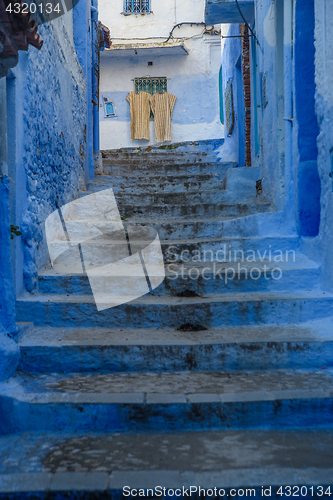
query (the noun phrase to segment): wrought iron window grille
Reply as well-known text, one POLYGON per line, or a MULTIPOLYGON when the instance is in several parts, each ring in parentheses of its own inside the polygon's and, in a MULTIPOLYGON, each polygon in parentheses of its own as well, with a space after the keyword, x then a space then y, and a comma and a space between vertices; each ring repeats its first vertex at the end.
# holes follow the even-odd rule
POLYGON ((150 0, 124 0, 124 9, 123 13, 126 15, 129 15, 133 14, 137 15, 141 14, 141 15, 150 13, 150 0))
MULTIPOLYGON (((135 91, 138 95, 141 92, 147 92, 153 95, 157 93, 160 94, 167 92, 167 77, 143 77, 141 78, 135 78, 134 81, 135 87, 135 91)), ((154 118, 153 112, 151 110, 150 115, 150 119, 154 118)))
POLYGON ((135 78, 134 81, 135 87, 135 91, 137 94, 141 92, 147 92, 153 95, 157 93, 162 94, 167 92, 167 77, 143 77, 141 78, 135 78))

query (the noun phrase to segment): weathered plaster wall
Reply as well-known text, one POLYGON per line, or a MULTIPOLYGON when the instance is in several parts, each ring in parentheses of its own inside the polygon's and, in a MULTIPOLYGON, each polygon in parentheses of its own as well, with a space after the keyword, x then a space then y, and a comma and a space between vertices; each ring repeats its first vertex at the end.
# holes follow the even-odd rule
POLYGON ((13 73, 12 81, 8 81, 8 116, 10 135, 15 145, 9 159, 9 169, 14 182, 15 199, 13 203, 12 219, 20 228, 22 232, 21 245, 17 243, 16 260, 16 293, 20 293, 25 289, 32 292, 36 286, 38 268, 48 261, 48 253, 45 239, 44 226, 45 219, 53 210, 77 197, 79 189, 83 184, 84 180, 86 114, 86 92, 84 76, 76 55, 73 42, 72 11, 66 15, 40 27, 39 31, 44 41, 43 49, 39 52, 30 47, 28 54, 21 55, 19 64, 13 73))
POLYGON ((91 76, 92 66, 92 52, 91 29, 91 1, 85 1, 80 0, 73 9, 73 32, 75 48, 79 63, 83 71, 86 81, 86 136, 85 159, 85 180, 93 179, 94 175, 93 138, 93 106, 91 97, 92 93, 92 80, 91 76))
MULTIPOLYGON (((100 106, 101 149, 110 149, 123 147, 144 146, 155 144, 152 120, 150 124, 150 141, 130 141, 130 108, 126 98, 127 94, 134 89, 134 77, 168 77, 168 91, 177 96, 172 118, 172 142, 223 138, 223 127, 220 121, 219 110, 219 73, 221 62, 220 36, 214 35, 203 35, 205 36, 184 41, 189 54, 169 55, 159 55, 163 50, 152 55, 135 55, 131 49, 129 57, 123 54, 117 57, 106 50, 101 53, 101 71, 100 92, 101 102, 104 96, 113 99, 117 116, 110 118, 104 118, 104 109, 100 106), (153 62, 153 66, 148 66, 148 61, 153 62)), ((110 28, 114 43, 122 43, 116 38, 153 37, 161 37, 156 41, 161 42, 167 38, 172 27, 178 22, 203 22, 204 1, 200 0, 180 2, 169 1, 163 2, 152 2, 151 7, 154 13, 145 16, 121 15, 122 2, 103 2, 100 8, 100 20, 110 28)), ((203 34, 203 26, 184 26, 173 32, 176 37, 189 37, 203 34)))
POLYGON ((331 41, 333 37, 333 0, 315 0, 315 72, 316 94, 315 99, 319 130, 319 135, 317 139, 318 155, 317 161, 321 186, 320 209, 321 208, 319 237, 304 240, 304 247, 312 257, 321 263, 322 284, 325 289, 333 291, 333 260, 332 256, 333 240, 333 187, 331 174, 333 162, 332 158, 333 138, 333 88, 332 84, 333 74, 333 54, 331 48, 331 41))
POLYGON ((293 118, 297 128, 294 144, 297 149, 294 159, 295 196, 296 218, 298 233, 303 236, 317 236, 320 222, 320 193, 321 189, 317 163, 318 150, 317 145, 317 137, 319 133, 317 118, 315 111, 315 60, 314 27, 315 23, 314 0, 303 1, 296 0, 295 5, 294 66, 295 81, 294 86, 294 94, 295 98, 293 118))
MULTIPOLYGON (((276 210, 284 210, 286 228, 293 232, 295 228, 295 218, 293 200, 292 156, 286 167, 285 150, 285 114, 284 100, 286 79, 290 82, 290 96, 292 92, 292 80, 285 71, 292 63, 291 53, 287 54, 288 40, 284 35, 283 6, 284 0, 263 0, 255 3, 255 22, 253 26, 259 43, 252 37, 250 45, 252 115, 251 145, 252 153, 252 166, 260 166, 263 192, 262 198, 268 200, 276 210), (286 175, 290 191, 285 195, 285 179, 286 175), (266 80, 266 94, 264 97, 263 86, 264 76, 266 80)), ((237 95, 237 71, 236 66, 241 54, 241 44, 239 38, 227 38, 222 41, 223 48, 222 55, 223 81, 224 89, 229 78, 233 79, 234 86, 235 128, 231 137, 227 138, 220 152, 221 158, 231 158, 238 161, 239 157, 239 140, 237 119, 240 113, 237 95)), ((239 35, 238 25, 222 28, 222 34, 232 36, 239 35)), ((290 142, 292 129, 290 124, 290 142)))

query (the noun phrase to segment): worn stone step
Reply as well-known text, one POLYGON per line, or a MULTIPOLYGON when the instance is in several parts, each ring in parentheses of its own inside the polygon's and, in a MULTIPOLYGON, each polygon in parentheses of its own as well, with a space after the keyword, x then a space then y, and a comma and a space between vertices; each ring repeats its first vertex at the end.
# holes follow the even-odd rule
MULTIPOLYGON (((195 261, 187 262, 187 257, 184 253, 184 263, 166 263, 165 268, 166 277, 162 283, 150 293, 154 295, 169 295, 173 296, 188 291, 200 295, 240 292, 250 292, 263 291, 272 292, 303 289, 312 290, 319 286, 320 266, 299 254, 289 262, 277 262, 266 260, 250 262, 246 261, 231 262, 227 263, 217 262, 206 261, 201 262, 195 261)), ((45 268, 39 272, 39 292, 49 294, 55 293, 84 295, 92 293, 87 275, 83 273, 74 274, 72 262, 59 264, 55 262, 52 268, 45 268)))
POLYGON ((235 217, 251 215, 258 213, 264 213, 271 211, 271 205, 267 202, 256 201, 248 204, 243 203, 227 204, 221 203, 195 204, 187 205, 189 204, 149 205, 127 205, 123 201, 118 199, 118 208, 123 218, 128 220, 135 219, 155 218, 168 219, 177 219, 193 217, 204 218, 235 217))
MULTIPOLYGON (((240 200, 236 192, 219 189, 214 191, 208 190, 204 190, 200 192, 196 191, 187 191, 172 193, 166 193, 162 192, 154 193, 144 193, 139 194, 131 193, 115 193, 117 203, 119 202, 127 205, 131 204, 135 206, 140 205, 172 205, 197 204, 202 203, 206 204, 213 203, 237 204, 240 200)), ((81 191, 79 196, 81 198, 90 194, 99 192, 111 188, 110 184, 104 183, 93 183, 90 187, 88 191, 81 191)), ((247 193, 243 192, 241 201, 245 204, 249 203, 253 203, 259 199, 255 191, 255 182, 252 187, 250 184, 247 193)))
POLYGON ((212 152, 218 152, 220 147, 224 144, 224 139, 207 139, 209 140, 185 141, 176 143, 160 145, 152 145, 145 147, 139 147, 121 148, 105 150, 102 150, 103 155, 110 154, 148 154, 159 153, 163 154, 182 153, 195 153, 199 154, 202 153, 206 154, 212 152))
MULTIPOLYGON (((135 226, 146 231, 146 228, 154 228, 157 232, 160 240, 176 240, 202 238, 219 238, 234 237, 240 234, 244 237, 251 237, 260 236, 258 233, 259 223, 250 216, 245 217, 225 217, 201 219, 195 218, 178 220, 174 219, 123 219, 123 223, 127 226, 135 226)), ((99 229, 101 236, 110 236, 113 240, 115 237, 112 231, 114 222, 106 219, 97 220, 91 219, 70 220, 66 220, 66 226, 71 238, 76 235, 79 242, 80 237, 85 238, 89 230, 99 229)), ((116 223, 116 229, 119 230, 119 224, 116 223)), ((95 231, 94 236, 99 233, 95 231)))
POLYGON ((142 164, 170 163, 183 163, 218 162, 220 161, 215 151, 205 152, 176 152, 172 151, 168 152, 158 152, 156 151, 152 153, 147 153, 143 152, 139 153, 116 153, 103 155, 103 164, 115 164, 119 163, 136 164, 142 164))
POLYGON ((332 317, 326 320, 312 321, 301 325, 257 326, 246 326, 210 329, 202 331, 182 331, 171 329, 141 329, 32 327, 19 343, 20 353, 19 369, 26 372, 37 373, 68 372, 89 372, 93 373, 136 372, 208 371, 231 372, 249 370, 255 371, 275 369, 325 368, 333 366, 333 326, 332 317))
MULTIPOLYGON (((251 225, 246 223, 248 221, 241 221, 237 226, 232 220, 229 227, 224 227, 224 233, 231 233, 230 236, 215 238, 177 239, 160 240, 163 255, 166 264, 173 262, 229 262, 267 260, 278 262, 287 262, 296 261, 300 245, 300 240, 298 236, 245 237, 233 237, 232 235, 240 227, 244 233, 252 232, 251 225)), ((129 250, 123 226, 117 231, 109 232, 98 237, 85 240, 84 236, 89 238, 89 227, 83 226, 87 234, 77 234, 75 239, 71 239, 71 248, 61 253, 54 263, 57 270, 64 271, 71 265, 73 274, 82 273, 82 266, 77 244, 82 243, 85 261, 88 259, 95 266, 100 266, 123 259, 129 255, 129 250)), ((142 249, 148 246, 156 236, 155 230, 149 226, 140 226, 138 236, 134 238, 134 243, 142 249)), ((132 235, 138 228, 129 224, 124 224, 132 235)), ((72 230, 77 229, 77 224, 66 223, 72 230)), ((59 240, 60 245, 64 245, 64 241, 59 240)), ((132 240, 131 245, 137 253, 132 240)))
MULTIPOLYGON (((182 498, 197 498, 201 487, 200 498, 214 498, 214 487, 221 498, 262 498, 262 487, 271 498, 281 498, 281 492, 293 491, 306 498, 328 498, 333 470, 331 463, 331 452, 333 444, 332 430, 232 430, 231 431, 161 432, 131 434, 87 433, 83 436, 73 433, 31 433, 0 437, 0 498, 6 500, 27 494, 30 498, 38 489, 38 498, 42 499, 65 496, 69 499, 109 500, 122 497, 126 486, 125 494, 142 495, 146 498, 152 498, 156 486, 166 487, 166 498, 172 498, 174 492, 182 498)), ((161 495, 158 489, 155 495, 161 495)))
POLYGON ((333 426, 333 378, 331 369, 324 370, 290 371, 285 370, 235 373, 205 372, 86 374, 34 374, 18 373, 16 377, 0 384, 0 397, 2 412, 0 434, 31 431, 135 431, 180 430, 184 431, 208 429, 283 429, 312 427, 325 428, 333 426))
MULTIPOLYGON (((330 316, 333 300, 333 294, 317 291, 300 291, 291 293, 232 293, 217 295, 209 295, 202 297, 175 297, 147 295, 115 307, 98 311, 92 295, 71 295, 41 294, 21 296, 16 303, 17 320, 32 322, 39 326, 84 327, 155 328, 178 328, 187 323, 195 323, 207 327, 232 326, 258 324, 270 324, 297 323, 330 316)), ((129 295, 118 296, 113 299, 118 304, 129 299, 129 295)), ((108 297, 105 301, 111 301, 112 297, 108 297)))
MULTIPOLYGON (((168 240, 206 238, 236 237, 240 235, 243 237, 252 237, 261 236, 260 231, 261 224, 258 220, 257 213, 252 216, 242 217, 225 217, 201 219, 197 218, 191 218, 178 220, 172 219, 155 219, 137 220, 133 218, 125 221, 126 225, 148 226, 154 228, 158 233, 160 240, 168 240)), ((267 213, 266 211, 264 220, 266 224, 267 232, 274 230, 275 222, 279 218, 277 212, 267 213), (269 223, 272 219, 272 224, 269 223)))
POLYGON ((224 178, 224 174, 199 174, 201 175, 185 176, 181 175, 175 176, 143 176, 145 177, 129 176, 125 177, 121 176, 101 176, 92 183, 87 186, 88 192, 94 184, 109 183, 115 194, 120 194, 126 196, 127 194, 164 193, 189 192, 207 190, 225 190, 224 178))
MULTIPOLYGON (((237 168, 237 164, 233 162, 219 162, 215 161, 194 162, 192 161, 188 163, 180 162, 163 162, 148 164, 143 162, 139 163, 133 163, 119 162, 116 164, 103 164, 104 170, 112 176, 134 176, 136 175, 141 176, 145 175, 150 176, 160 176, 164 175, 173 176, 186 176, 190 177, 194 175, 212 174, 225 175, 229 168, 237 168)), ((101 176, 96 176, 97 181, 101 176)))
POLYGON ((99 179, 88 185, 88 193, 94 192, 104 185, 103 189, 108 189, 112 187, 114 194, 125 198, 129 195, 165 194, 182 193, 190 192, 191 193, 205 191, 211 191, 215 192, 225 190, 223 179, 220 179, 218 175, 212 175, 210 176, 206 176, 206 179, 195 179, 188 178, 185 180, 172 179, 158 182, 151 182, 151 177, 144 180, 139 179, 135 182, 112 183, 110 184, 103 179, 99 180, 99 179))

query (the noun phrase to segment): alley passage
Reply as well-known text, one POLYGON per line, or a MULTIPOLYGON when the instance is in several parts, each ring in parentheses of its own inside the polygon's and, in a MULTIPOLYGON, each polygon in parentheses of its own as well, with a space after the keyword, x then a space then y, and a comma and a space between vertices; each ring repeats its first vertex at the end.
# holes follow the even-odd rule
MULTIPOLYGON (((190 483, 193 471, 211 488, 257 483, 263 480, 268 484, 299 480, 308 481, 310 468, 326 485, 332 476, 329 460, 332 437, 323 428, 331 423, 332 383, 331 361, 333 341, 332 326, 326 318, 333 304, 333 296, 318 289, 319 267, 300 253, 298 238, 294 235, 262 236, 276 215, 256 191, 257 169, 238 169, 236 164, 218 162, 213 148, 205 153, 193 145, 174 149, 106 153, 104 160, 105 175, 98 176, 81 196, 112 188, 116 197, 123 225, 144 225, 156 229, 161 242, 166 272, 165 281, 147 295, 114 308, 97 311, 87 276, 59 257, 52 267, 40 271, 38 294, 21 297, 17 302, 18 320, 35 324, 20 343, 21 359, 16 377, 0 385, 0 394, 9 396, 2 404, 7 432, 18 433, 1 441, 0 454, 11 458, 0 465, 1 474, 10 474, 14 466, 43 479, 46 488, 56 489, 58 474, 72 473, 61 481, 64 488, 70 480, 71 488, 88 488, 85 472, 100 474, 100 489, 121 490, 122 485, 150 487, 157 482, 169 488, 190 483), (239 261, 215 258, 224 246, 238 252, 239 261), (305 436, 301 429, 313 427, 305 436), (217 263, 220 270, 217 275, 213 268, 217 263), (298 448, 291 463, 288 458, 298 448), (281 273, 271 274, 277 267, 281 273)), ((100 240, 101 252, 108 252, 108 235, 100 240)), ((73 215, 73 222, 86 223, 82 215, 73 215)), ((96 220, 96 227, 105 226, 105 220, 96 220)), ((17 477, 14 489, 24 480, 17 477)))

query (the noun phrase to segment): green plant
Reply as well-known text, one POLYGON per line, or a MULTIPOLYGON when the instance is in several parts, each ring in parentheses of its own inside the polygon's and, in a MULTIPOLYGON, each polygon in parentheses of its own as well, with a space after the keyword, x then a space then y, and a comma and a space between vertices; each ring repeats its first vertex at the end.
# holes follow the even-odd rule
POLYGON ((22 232, 19 231, 19 227, 14 225, 11 225, 11 239, 15 238, 14 237, 14 235, 18 236, 22 235, 22 232))

